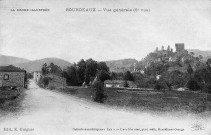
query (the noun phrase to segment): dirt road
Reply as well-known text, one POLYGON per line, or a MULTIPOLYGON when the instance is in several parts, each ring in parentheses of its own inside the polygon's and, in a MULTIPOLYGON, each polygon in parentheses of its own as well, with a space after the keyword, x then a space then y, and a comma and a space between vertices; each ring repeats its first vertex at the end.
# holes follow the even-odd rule
POLYGON ((177 117, 170 115, 160 116, 154 115, 144 112, 130 112, 117 109, 109 108, 100 104, 90 102, 67 95, 64 94, 43 89, 39 88, 33 81, 30 84, 30 88, 26 91, 26 95, 24 100, 22 104, 23 110, 20 114, 16 115, 9 115, 1 119, 0 124, 0 135, 75 135, 80 134, 85 135, 89 135, 97 134, 95 135, 114 134, 126 134, 149 135, 190 135, 211 135, 211 119, 204 119, 191 115, 177 117))

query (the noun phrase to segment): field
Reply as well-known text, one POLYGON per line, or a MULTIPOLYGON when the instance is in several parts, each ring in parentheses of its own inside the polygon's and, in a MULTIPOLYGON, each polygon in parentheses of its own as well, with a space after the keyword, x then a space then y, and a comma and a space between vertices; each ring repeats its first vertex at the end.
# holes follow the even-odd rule
MULTIPOLYGON (((174 91, 162 90, 158 91, 154 90, 130 90, 122 88, 106 88, 104 93, 106 97, 103 104, 108 105, 113 107, 117 107, 122 108, 127 110, 127 109, 139 111, 148 110, 146 111, 161 112, 174 112, 181 111, 189 113, 189 112, 193 113, 210 112, 211 108, 211 96, 206 94, 200 93, 196 93, 189 91, 174 91)), ((81 98, 92 101, 95 94, 94 90, 90 88, 72 87, 71 87, 64 89, 60 89, 59 91, 76 96, 80 98, 81 98)))

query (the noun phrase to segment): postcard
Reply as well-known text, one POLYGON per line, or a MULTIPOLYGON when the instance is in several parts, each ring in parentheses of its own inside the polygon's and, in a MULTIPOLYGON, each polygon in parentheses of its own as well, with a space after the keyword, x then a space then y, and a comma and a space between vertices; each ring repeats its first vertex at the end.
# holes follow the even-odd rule
POLYGON ((211 0, 125 0, 0 0, 0 135, 211 135, 211 17, 211 0))

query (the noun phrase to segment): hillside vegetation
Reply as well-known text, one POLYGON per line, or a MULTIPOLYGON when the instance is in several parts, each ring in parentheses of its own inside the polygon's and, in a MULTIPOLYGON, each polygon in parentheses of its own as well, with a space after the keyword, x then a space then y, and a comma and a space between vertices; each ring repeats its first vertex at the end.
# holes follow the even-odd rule
POLYGON ((134 63, 138 63, 139 62, 135 59, 120 59, 122 60, 117 60, 105 61, 105 62, 109 68, 111 72, 125 72, 129 70, 130 71, 132 71, 134 67, 134 63))

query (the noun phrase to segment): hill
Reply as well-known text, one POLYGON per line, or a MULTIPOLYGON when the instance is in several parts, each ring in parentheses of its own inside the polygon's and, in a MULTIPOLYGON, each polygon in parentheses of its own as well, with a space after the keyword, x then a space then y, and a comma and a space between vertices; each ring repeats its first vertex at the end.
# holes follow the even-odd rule
POLYGON ((133 71, 133 67, 134 63, 138 63, 139 62, 135 59, 122 59, 120 60, 114 60, 108 61, 104 61, 110 69, 111 72, 124 72, 128 70, 131 71, 133 71))
POLYGON ((211 58, 211 51, 207 50, 208 51, 202 51, 198 49, 188 49, 188 52, 194 52, 194 56, 197 56, 202 55, 205 60, 208 58, 211 58))
POLYGON ((56 65, 60 66, 61 68, 73 65, 69 62, 58 58, 43 58, 45 59, 41 59, 27 62, 23 63, 16 63, 15 66, 22 68, 23 68, 27 71, 29 72, 36 71, 40 71, 41 69, 43 64, 46 63, 49 65, 51 62, 55 64, 56 65))
POLYGON ((23 63, 31 61, 30 60, 22 58, 14 57, 12 56, 0 55, 0 66, 15 65, 13 64, 19 63, 23 63))

